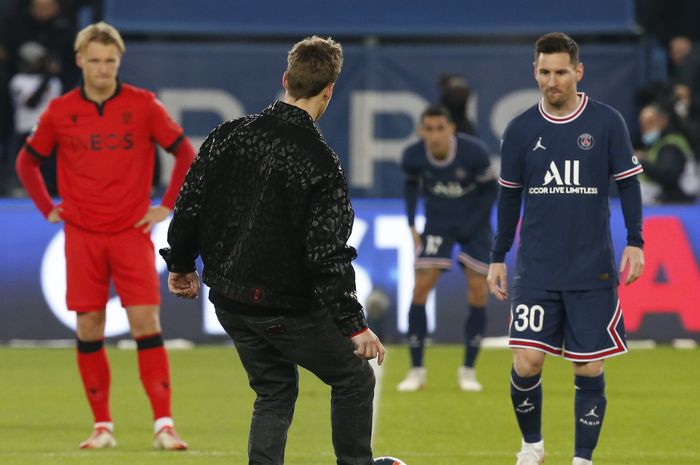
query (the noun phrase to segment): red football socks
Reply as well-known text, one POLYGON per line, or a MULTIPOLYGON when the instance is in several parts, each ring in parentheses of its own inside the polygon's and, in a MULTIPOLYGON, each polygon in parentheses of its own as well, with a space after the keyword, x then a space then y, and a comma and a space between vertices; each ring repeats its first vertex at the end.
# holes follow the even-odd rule
POLYGON ((105 422, 112 422, 109 407, 110 373, 109 364, 104 347, 104 340, 88 342, 77 340, 77 360, 81 377, 85 390, 94 418, 94 423, 105 422))
POLYGON ((163 340, 161 334, 155 334, 136 339, 138 351, 138 362, 141 381, 148 396, 151 404, 154 416, 154 420, 165 417, 171 417, 171 398, 169 364, 166 350, 163 345, 163 340))

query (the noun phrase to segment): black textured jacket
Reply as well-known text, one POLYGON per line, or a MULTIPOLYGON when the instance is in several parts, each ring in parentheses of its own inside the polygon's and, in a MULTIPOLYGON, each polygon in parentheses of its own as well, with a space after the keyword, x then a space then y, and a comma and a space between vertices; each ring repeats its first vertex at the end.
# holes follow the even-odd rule
POLYGON ((302 311, 320 306, 328 308, 343 334, 350 336, 366 328, 364 312, 356 297, 354 271, 351 264, 357 252, 347 244, 355 216, 347 196, 347 186, 338 157, 326 143, 308 113, 297 107, 276 100, 261 113, 223 123, 208 136, 188 173, 175 206, 174 215, 168 233, 170 248, 160 250, 171 272, 189 272, 195 270, 195 259, 200 254, 204 265, 203 281, 215 291, 230 300, 263 309, 279 309, 281 313, 302 311))

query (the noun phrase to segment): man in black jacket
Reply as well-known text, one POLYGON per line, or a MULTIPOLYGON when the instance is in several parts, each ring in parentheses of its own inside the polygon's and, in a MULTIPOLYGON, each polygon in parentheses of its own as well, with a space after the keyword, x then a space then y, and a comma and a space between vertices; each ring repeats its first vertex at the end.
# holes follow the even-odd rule
POLYGON ((288 54, 288 66, 283 78, 285 100, 272 103, 262 113, 233 120, 218 126, 204 143, 187 176, 176 205, 168 236, 170 248, 161 250, 170 271, 168 282, 171 293, 189 299, 198 296, 199 280, 195 270, 195 258, 200 254, 204 263, 203 280, 211 289, 208 297, 214 303, 218 319, 233 340, 256 396, 249 440, 249 464, 281 465, 284 461, 284 450, 298 389, 297 365, 303 366, 331 386, 332 440, 339 465, 368 465, 372 462, 371 433, 374 374, 367 361, 376 357, 381 365, 385 348, 367 325, 363 309, 356 299, 355 278, 351 263, 357 253, 346 244, 351 232, 354 214, 347 195, 347 185, 338 158, 325 142, 314 122, 323 114, 331 98, 342 63, 342 49, 339 43, 314 36, 297 43, 288 54))

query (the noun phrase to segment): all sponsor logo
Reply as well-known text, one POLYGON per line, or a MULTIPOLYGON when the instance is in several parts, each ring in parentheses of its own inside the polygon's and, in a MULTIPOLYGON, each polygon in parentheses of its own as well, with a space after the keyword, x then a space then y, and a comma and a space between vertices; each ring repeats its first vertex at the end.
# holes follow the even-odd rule
POLYGON ((539 187, 531 187, 527 190, 529 194, 576 194, 591 195, 599 193, 597 187, 587 187, 581 186, 580 175, 580 160, 564 160, 563 177, 562 172, 555 161, 551 161, 549 167, 544 176, 543 184, 539 187))

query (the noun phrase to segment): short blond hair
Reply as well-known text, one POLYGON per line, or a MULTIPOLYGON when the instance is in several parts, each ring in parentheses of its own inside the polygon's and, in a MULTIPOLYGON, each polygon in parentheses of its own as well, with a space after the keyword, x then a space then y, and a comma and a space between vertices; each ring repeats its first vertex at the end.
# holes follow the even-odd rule
POLYGON ((287 69, 288 91, 293 98, 308 98, 319 94, 327 85, 336 81, 340 72, 343 61, 343 53, 341 45, 330 37, 326 39, 316 36, 311 36, 295 44, 293 48, 288 52, 288 65, 287 69))
POLYGON ((97 42, 105 45, 114 44, 122 55, 125 51, 125 44, 120 34, 117 29, 103 21, 100 22, 89 25, 81 30, 77 35, 74 45, 74 51, 78 53, 84 50, 90 42, 97 42))

